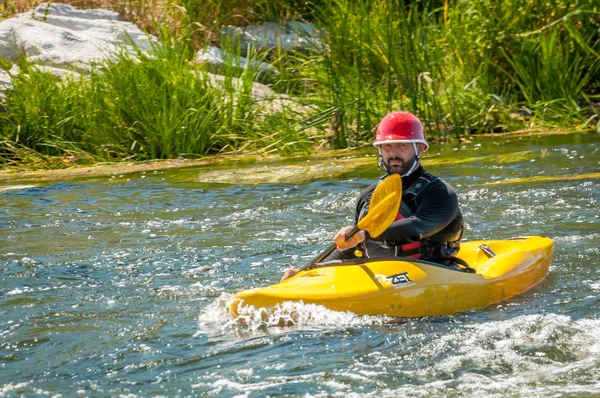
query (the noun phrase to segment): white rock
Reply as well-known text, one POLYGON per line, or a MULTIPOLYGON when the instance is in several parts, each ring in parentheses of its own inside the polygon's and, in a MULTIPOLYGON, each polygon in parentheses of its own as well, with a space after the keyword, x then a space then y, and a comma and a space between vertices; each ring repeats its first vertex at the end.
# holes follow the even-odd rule
POLYGON ((32 61, 49 66, 71 69, 75 67, 80 70, 86 70, 90 64, 112 57, 120 50, 133 51, 126 43, 131 42, 144 51, 159 43, 155 37, 145 35, 135 24, 118 21, 118 14, 104 10, 78 10, 69 5, 56 3, 49 4, 43 3, 32 11, 20 14, 13 18, 0 22, 0 56, 4 59, 14 61, 22 54, 32 61))
POLYGON ((85 32, 93 37, 113 44, 133 42, 137 46, 143 51, 151 50, 152 42, 158 43, 156 38, 151 39, 134 24, 128 22, 120 21, 118 13, 101 9, 79 10, 67 4, 53 3, 43 3, 31 12, 17 15, 18 18, 24 18, 33 19, 70 30, 85 32))
MULTIPOLYGON (((299 114, 308 115, 316 109, 301 104, 296 100, 284 94, 279 94, 266 85, 253 81, 251 91, 249 94, 253 100, 256 107, 261 107, 264 114, 271 114, 285 111, 299 114)), ((243 80, 233 77, 226 77, 206 72, 202 72, 198 74, 199 78, 205 81, 212 87, 223 92, 227 92, 227 87, 230 86, 236 91, 242 91, 243 80)), ((232 106, 236 107, 236 98, 233 98, 232 106)))
POLYGON ((323 47, 320 38, 320 33, 317 27, 309 23, 294 21, 290 21, 284 24, 270 22, 260 25, 246 26, 248 27, 225 26, 221 28, 220 33, 222 42, 226 44, 236 45, 239 43, 242 54, 246 54, 253 49, 261 51, 269 51, 278 48, 284 51, 291 50, 302 51, 306 51, 311 48, 319 48, 323 47))
POLYGON ((86 19, 95 20, 102 19, 118 21, 119 19, 119 14, 112 11, 101 9, 88 9, 80 10, 68 4, 56 3, 42 3, 30 12, 34 14, 36 19, 44 20, 44 18, 59 17, 61 16, 79 19, 86 19))
POLYGON ((249 68, 258 73, 258 80, 262 82, 270 82, 278 76, 278 71, 272 66, 266 63, 255 60, 235 56, 219 48, 211 46, 198 51, 194 60, 195 63, 206 65, 211 67, 211 71, 217 73, 223 73, 223 67, 229 67, 235 70, 240 71, 249 68))
MULTIPOLYGON (((0 102, 4 101, 5 97, 4 91, 8 90, 8 89, 12 88, 12 79, 8 72, 7 73, 4 69, 0 68, 0 102)), ((2 106, 0 104, 0 111, 4 110, 2 106)))
MULTIPOLYGON (((68 80, 77 81, 81 78, 81 74, 71 70, 54 67, 50 66, 42 65, 35 65, 31 67, 34 68, 41 72, 51 73, 55 78, 62 80, 68 80)), ((9 77, 18 75, 21 72, 20 67, 15 63, 9 71, 9 77)))
POLYGON ((3 69, 0 68, 0 90, 11 86, 12 84, 12 79, 8 72, 7 72, 3 69))

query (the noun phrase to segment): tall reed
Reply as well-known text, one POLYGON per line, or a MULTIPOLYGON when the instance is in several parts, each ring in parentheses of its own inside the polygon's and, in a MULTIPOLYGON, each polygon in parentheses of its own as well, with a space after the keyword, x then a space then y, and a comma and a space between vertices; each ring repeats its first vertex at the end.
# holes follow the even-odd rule
POLYGON ((320 7, 316 20, 328 30, 327 41, 330 51, 313 54, 314 69, 309 71, 310 78, 318 82, 316 90, 325 101, 320 107, 337 111, 339 125, 321 127, 333 129, 331 142, 336 146, 359 145, 372 137, 370 130, 383 114, 392 109, 404 109, 417 113, 426 123, 431 136, 444 140, 450 133, 457 135, 478 131, 506 131, 527 127, 534 119, 538 125, 576 125, 593 111, 591 98, 586 93, 600 77, 598 66, 599 33, 598 9, 589 4, 558 0, 546 2, 532 0, 497 2, 489 0, 457 1, 425 1, 408 4, 404 1, 366 1, 332 0, 320 7))

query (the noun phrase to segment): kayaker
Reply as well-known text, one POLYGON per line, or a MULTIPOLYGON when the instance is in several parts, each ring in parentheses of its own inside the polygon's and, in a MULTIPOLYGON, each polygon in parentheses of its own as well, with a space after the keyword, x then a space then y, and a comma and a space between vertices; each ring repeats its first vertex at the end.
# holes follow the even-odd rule
MULTIPOLYGON (((412 113, 399 111, 390 113, 382 119, 377 128, 375 140, 373 144, 379 151, 378 165, 386 173, 381 179, 390 174, 401 174, 403 190, 402 202, 396 219, 384 233, 376 238, 372 238, 363 230, 346 240, 345 235, 353 226, 342 227, 333 239, 338 248, 323 261, 351 259, 359 257, 407 257, 439 262, 449 262, 458 252, 463 231, 463 219, 459 206, 456 192, 447 182, 426 172, 420 163, 420 155, 429 148, 422 122, 412 113)), ((367 213, 370 198, 377 185, 376 181, 361 193, 356 205, 355 216, 356 223, 367 213)), ((282 281, 298 273, 299 268, 291 268, 285 271, 282 281)))

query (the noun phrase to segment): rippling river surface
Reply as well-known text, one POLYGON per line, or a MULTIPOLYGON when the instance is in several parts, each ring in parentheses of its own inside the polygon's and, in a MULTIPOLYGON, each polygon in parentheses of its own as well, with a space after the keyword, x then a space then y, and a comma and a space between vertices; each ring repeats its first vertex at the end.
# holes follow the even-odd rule
POLYGON ((493 306, 451 316, 403 319, 335 312, 316 306, 291 304, 267 317, 250 313, 239 319, 229 318, 226 305, 236 291, 277 282, 286 267, 305 264, 326 245, 338 228, 351 222, 357 193, 379 175, 374 163, 341 176, 300 183, 245 185, 204 183, 207 167, 111 176, 7 190, 0 197, 0 396, 251 396, 430 397, 445 396, 600 397, 600 283, 598 267, 600 240, 600 134, 583 134, 480 140, 460 145, 434 146, 424 157, 427 170, 446 179, 457 189, 468 228, 465 239, 507 238, 524 235, 547 235, 555 241, 555 257, 545 280, 520 296, 493 306))

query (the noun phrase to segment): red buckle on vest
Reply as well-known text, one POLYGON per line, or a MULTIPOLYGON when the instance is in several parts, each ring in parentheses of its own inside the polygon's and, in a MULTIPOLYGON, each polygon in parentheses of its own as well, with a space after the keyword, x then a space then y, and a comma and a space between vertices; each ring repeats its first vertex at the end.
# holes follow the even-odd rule
POLYGON ((406 251, 420 248, 421 246, 421 242, 417 241, 418 242, 414 242, 403 245, 401 247, 403 251, 406 251))

